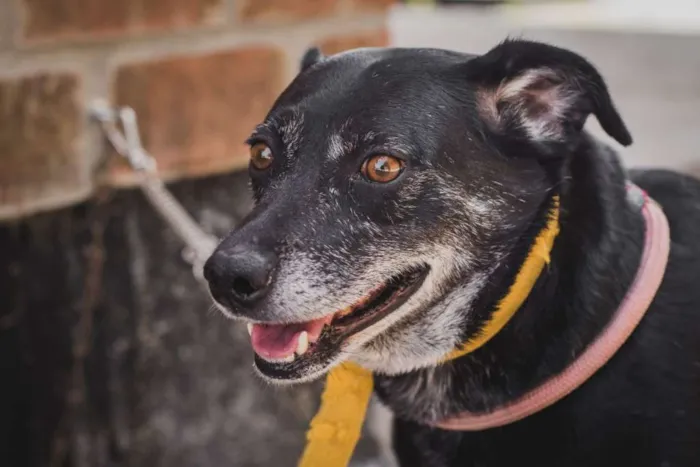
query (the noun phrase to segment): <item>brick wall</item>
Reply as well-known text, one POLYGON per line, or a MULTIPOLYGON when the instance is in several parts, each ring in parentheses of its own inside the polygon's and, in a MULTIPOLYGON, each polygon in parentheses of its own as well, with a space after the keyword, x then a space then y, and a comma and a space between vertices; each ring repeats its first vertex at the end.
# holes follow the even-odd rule
POLYGON ((116 103, 133 106, 139 115, 144 145, 157 158, 162 175, 169 180, 204 176, 243 168, 247 154, 242 141, 296 71, 300 56, 310 44, 320 44, 328 54, 352 47, 383 45, 389 40, 384 18, 392 0, 124 0, 109 2, 101 0, 15 0, 0 2, 0 221, 71 204, 89 198, 99 185, 128 186, 134 182, 129 170, 106 150, 100 134, 87 118, 86 108, 93 99, 104 97, 116 103))

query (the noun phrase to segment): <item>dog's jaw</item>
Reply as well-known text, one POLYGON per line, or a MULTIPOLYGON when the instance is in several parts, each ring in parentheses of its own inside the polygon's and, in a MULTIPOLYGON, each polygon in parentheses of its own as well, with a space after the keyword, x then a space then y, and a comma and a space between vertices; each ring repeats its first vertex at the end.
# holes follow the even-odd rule
POLYGON ((447 354, 460 344, 459 340, 464 328, 464 324, 468 319, 471 304, 486 283, 487 274, 478 273, 465 285, 454 289, 421 312, 405 318, 414 322, 412 326, 397 327, 393 329, 387 323, 383 329, 377 330, 375 337, 353 354, 353 361, 379 374, 390 375, 402 374, 422 368, 437 366, 447 354))
POLYGON ((470 305, 485 283, 486 274, 475 272, 463 273, 471 262, 452 248, 444 247, 435 248, 433 257, 425 260, 431 267, 431 272, 422 288, 403 307, 372 327, 355 336, 348 349, 351 360, 377 373, 390 375, 404 373, 420 368, 434 366, 459 343, 465 321, 468 317, 470 305), (465 282, 458 286, 452 286, 456 277, 463 278, 468 277, 465 282), (455 258, 462 258, 462 264, 453 262, 455 258))
POLYGON ((432 249, 433 255, 414 259, 418 262, 424 261, 430 268, 427 276, 421 285, 403 304, 379 321, 349 337, 339 348, 333 358, 322 364, 313 362, 301 370, 282 378, 272 377, 259 367, 270 364, 256 357, 256 371, 265 381, 283 385, 307 382, 321 377, 334 367, 344 361, 352 361, 374 372, 389 375, 405 373, 420 368, 430 367, 439 364, 443 357, 458 345, 468 316, 471 304, 486 282, 487 272, 464 273, 469 262, 464 254, 458 254, 453 248, 444 246, 432 249), (461 258, 462 262, 455 262, 455 258, 461 258))
MULTIPOLYGON (((438 365, 444 356, 454 349, 459 344, 473 302, 485 285, 491 272, 495 266, 486 271, 466 272, 473 261, 471 257, 448 246, 433 246, 431 254, 411 259, 417 263, 429 264, 430 271, 421 287, 402 305, 380 321, 350 337, 334 358, 325 365, 312 365, 290 379, 271 378, 254 365, 256 373, 264 380, 277 385, 288 385, 309 382, 322 377, 331 369, 344 361, 352 361, 379 374, 395 375, 438 365), (456 278, 460 278, 458 285, 453 286, 456 278)), ((291 263, 293 273, 288 274, 290 282, 297 284, 290 296, 301 296, 318 287, 303 279, 311 277, 316 269, 313 265, 297 257, 291 263)), ((214 301, 217 308, 228 318, 250 324, 259 322, 235 315, 224 306, 214 301)), ((330 309, 343 307, 324 300, 320 297, 313 299, 330 309)), ((308 308, 308 303, 300 302, 295 304, 297 310, 308 308)), ((282 290, 280 294, 285 297, 291 294, 282 290)))

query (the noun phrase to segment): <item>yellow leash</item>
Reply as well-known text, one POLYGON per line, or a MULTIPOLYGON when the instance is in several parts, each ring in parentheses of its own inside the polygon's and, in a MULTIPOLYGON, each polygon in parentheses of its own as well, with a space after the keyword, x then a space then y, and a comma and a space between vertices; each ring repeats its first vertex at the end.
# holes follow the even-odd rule
MULTIPOLYGON (((307 435, 307 444, 298 467, 347 467, 360 436, 370 398, 373 390, 373 378, 371 372, 351 362, 345 362, 329 372, 319 411, 312 420, 307 435)), ((478 335, 444 357, 443 362, 453 360, 474 351, 485 344, 502 329, 521 306, 531 291, 545 266, 550 262, 550 253, 555 239, 559 232, 559 199, 555 197, 549 220, 534 242, 527 257, 510 288, 508 293, 498 304, 491 318, 478 335)))

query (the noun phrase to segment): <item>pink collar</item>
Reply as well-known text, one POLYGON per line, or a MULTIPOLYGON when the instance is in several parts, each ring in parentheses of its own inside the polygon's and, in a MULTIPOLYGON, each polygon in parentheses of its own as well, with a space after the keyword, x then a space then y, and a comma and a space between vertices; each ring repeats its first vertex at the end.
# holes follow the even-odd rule
POLYGON ((593 343, 568 367, 564 371, 518 399, 489 413, 479 414, 464 412, 435 424, 435 426, 446 430, 475 431, 498 427, 515 422, 546 408, 562 399, 584 383, 611 358, 630 336, 643 317, 654 297, 663 279, 670 248, 670 235, 668 222, 661 208, 639 188, 631 184, 627 187, 630 200, 639 202, 646 224, 645 244, 639 268, 632 284, 611 321, 593 343))

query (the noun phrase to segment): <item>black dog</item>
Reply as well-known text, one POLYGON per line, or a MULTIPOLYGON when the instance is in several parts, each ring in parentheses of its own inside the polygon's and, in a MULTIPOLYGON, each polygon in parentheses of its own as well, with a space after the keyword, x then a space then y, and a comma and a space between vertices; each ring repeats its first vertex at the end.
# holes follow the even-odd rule
POLYGON ((223 241, 204 268, 214 298, 226 314, 249 322, 257 371, 274 382, 297 382, 319 377, 338 362, 350 359, 375 372, 376 391, 395 415, 395 447, 402 466, 559 467, 574 466, 697 467, 700 463, 700 181, 663 170, 626 174, 613 151, 582 130, 588 115, 594 115, 607 133, 624 146, 632 141, 599 73, 583 58, 566 50, 528 41, 506 41, 481 57, 433 49, 362 49, 326 58, 313 49, 303 59, 302 70, 252 136, 251 181, 257 203, 249 218, 223 241), (609 363, 568 398, 520 422, 480 432, 447 432, 426 425, 461 411, 485 412, 505 404, 562 371, 595 339, 617 309, 638 269, 646 228, 640 213, 627 202, 625 182, 631 179, 663 206, 671 227, 672 249, 662 286, 641 325, 609 363), (550 261, 525 303, 506 327, 481 349, 448 363, 438 364, 442 356, 478 333, 510 286, 536 235, 544 227, 555 196, 560 200, 560 229, 550 261))

